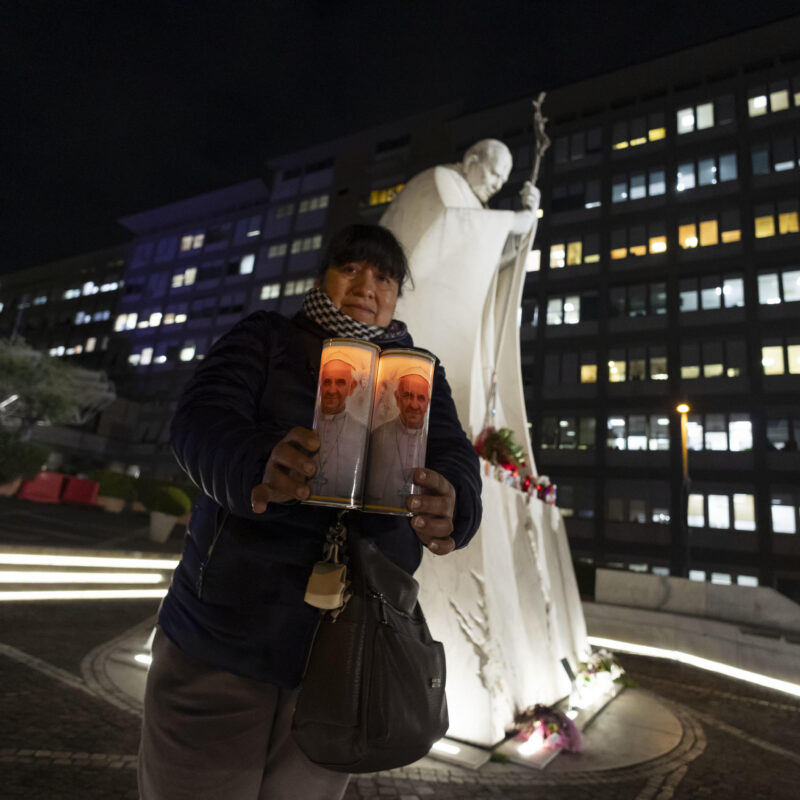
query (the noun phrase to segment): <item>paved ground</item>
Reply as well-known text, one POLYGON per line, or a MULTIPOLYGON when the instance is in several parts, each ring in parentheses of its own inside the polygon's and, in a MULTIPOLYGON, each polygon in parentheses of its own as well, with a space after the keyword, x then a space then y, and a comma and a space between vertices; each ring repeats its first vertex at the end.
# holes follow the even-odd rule
MULTIPOLYGON (((581 770, 581 756, 562 756, 541 773, 510 765, 488 764, 476 773, 426 760, 402 770, 352 779, 346 798, 450 799, 473 798, 546 798, 552 800, 688 800, 713 797, 722 800, 795 800, 800 793, 800 700, 679 665, 623 655, 621 662, 640 685, 638 691, 666 706, 680 723, 683 735, 673 751, 623 770, 581 770)), ((0 798, 44 798, 48 800, 106 800, 137 797, 134 767, 139 720, 135 709, 115 705, 98 695, 88 668, 108 642, 134 627, 147 627, 156 612, 158 600, 93 602, 4 603, 0 608, 0 711, 4 723, 0 729, 0 798)), ((153 550, 145 538, 145 519, 139 515, 124 515, 109 526, 101 513, 42 511, 41 507, 0 502, 0 545, 28 543, 32 546, 84 547, 153 550)), ((177 535, 161 551, 174 552, 180 544, 177 535)))

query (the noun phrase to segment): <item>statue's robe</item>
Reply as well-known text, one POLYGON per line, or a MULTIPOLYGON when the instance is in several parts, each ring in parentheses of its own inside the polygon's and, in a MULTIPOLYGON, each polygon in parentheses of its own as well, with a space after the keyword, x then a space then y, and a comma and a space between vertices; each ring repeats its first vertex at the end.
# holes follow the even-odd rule
MULTIPOLYGON (((527 421, 522 390, 517 313, 524 275, 524 264, 514 270, 516 237, 511 234, 516 212, 484 208, 454 164, 428 169, 412 179, 392 203, 379 222, 393 232, 406 250, 414 283, 398 302, 396 317, 405 321, 416 343, 433 351, 445 365, 459 417, 469 436, 474 439, 487 422, 487 407, 496 409, 489 422, 496 427, 508 427, 516 432, 518 441, 527 440, 527 421), (495 369, 504 391, 491 402, 492 373, 495 369), (496 352, 503 324, 506 328, 498 356, 496 352), (503 313, 510 296, 508 316, 504 324, 503 313)), ((528 464, 534 465, 528 448, 528 464)))
MULTIPOLYGON (((452 737, 487 746, 498 742, 513 723, 514 712, 537 702, 552 703, 569 692, 570 682, 560 660, 564 657, 575 670, 587 651, 586 629, 563 521, 558 510, 494 480, 487 465, 483 480, 483 522, 473 544, 442 559, 426 554, 417 573, 421 601, 434 636, 444 642, 448 661, 447 689, 452 737)), ((515 259, 514 212, 484 208, 455 166, 438 166, 415 176, 394 200, 380 222, 395 234, 407 252, 415 284, 399 301, 396 316, 407 323, 416 343, 439 355, 445 367, 462 424, 473 439, 485 425, 487 406, 496 410, 490 421, 496 427, 510 427, 526 449, 528 462, 534 472, 522 389, 518 318, 525 263, 515 259), (496 368, 497 396, 494 402, 487 402, 496 368)))

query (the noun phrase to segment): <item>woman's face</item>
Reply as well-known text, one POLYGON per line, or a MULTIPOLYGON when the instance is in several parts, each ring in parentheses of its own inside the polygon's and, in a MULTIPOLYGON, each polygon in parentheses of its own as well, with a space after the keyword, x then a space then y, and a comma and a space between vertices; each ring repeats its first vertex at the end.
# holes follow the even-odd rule
POLYGON ((324 276, 321 288, 329 296, 335 307, 354 319, 365 324, 386 327, 392 320, 398 296, 399 286, 397 280, 368 262, 352 262, 341 265, 329 267, 324 276))

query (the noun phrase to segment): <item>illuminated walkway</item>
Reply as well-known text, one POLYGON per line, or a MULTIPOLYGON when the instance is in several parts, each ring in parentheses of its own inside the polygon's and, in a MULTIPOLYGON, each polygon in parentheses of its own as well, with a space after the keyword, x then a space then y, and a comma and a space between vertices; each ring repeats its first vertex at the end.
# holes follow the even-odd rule
MULTIPOLYGON (((177 534, 158 555, 145 539, 143 518, 110 519, 102 513, 70 510, 48 526, 45 512, 25 504, 1 503, 0 518, 0 591, 143 592, 141 596, 67 595, 73 599, 6 599, 0 605, 0 706, 5 724, 0 729, 0 796, 11 798, 85 799, 136 798, 135 763, 146 644, 179 542, 177 534), (74 561, 78 548, 104 561, 74 561), (46 561, 17 556, 53 554, 62 558, 46 561)), ((473 771, 428 758, 401 770, 353 778, 346 798, 546 798, 554 800, 663 800, 670 798, 747 798, 751 800, 794 800, 800 776, 800 699, 677 663, 626 655, 620 658, 640 687, 624 691, 588 729, 584 754, 560 756, 542 771, 493 762, 473 771)))

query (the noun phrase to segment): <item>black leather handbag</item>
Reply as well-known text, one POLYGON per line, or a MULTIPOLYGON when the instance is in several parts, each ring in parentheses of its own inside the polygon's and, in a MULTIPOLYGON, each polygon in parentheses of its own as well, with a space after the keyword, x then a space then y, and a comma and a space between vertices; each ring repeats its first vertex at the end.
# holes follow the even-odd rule
POLYGON ((335 771, 354 773, 372 772, 406 765, 421 758, 446 732, 449 724, 445 694, 446 667, 443 644, 432 639, 417 598, 418 584, 413 577, 389 560, 372 542, 351 532, 347 541, 350 597, 340 614, 323 614, 313 643, 294 714, 293 735, 301 750, 315 763, 335 771))

